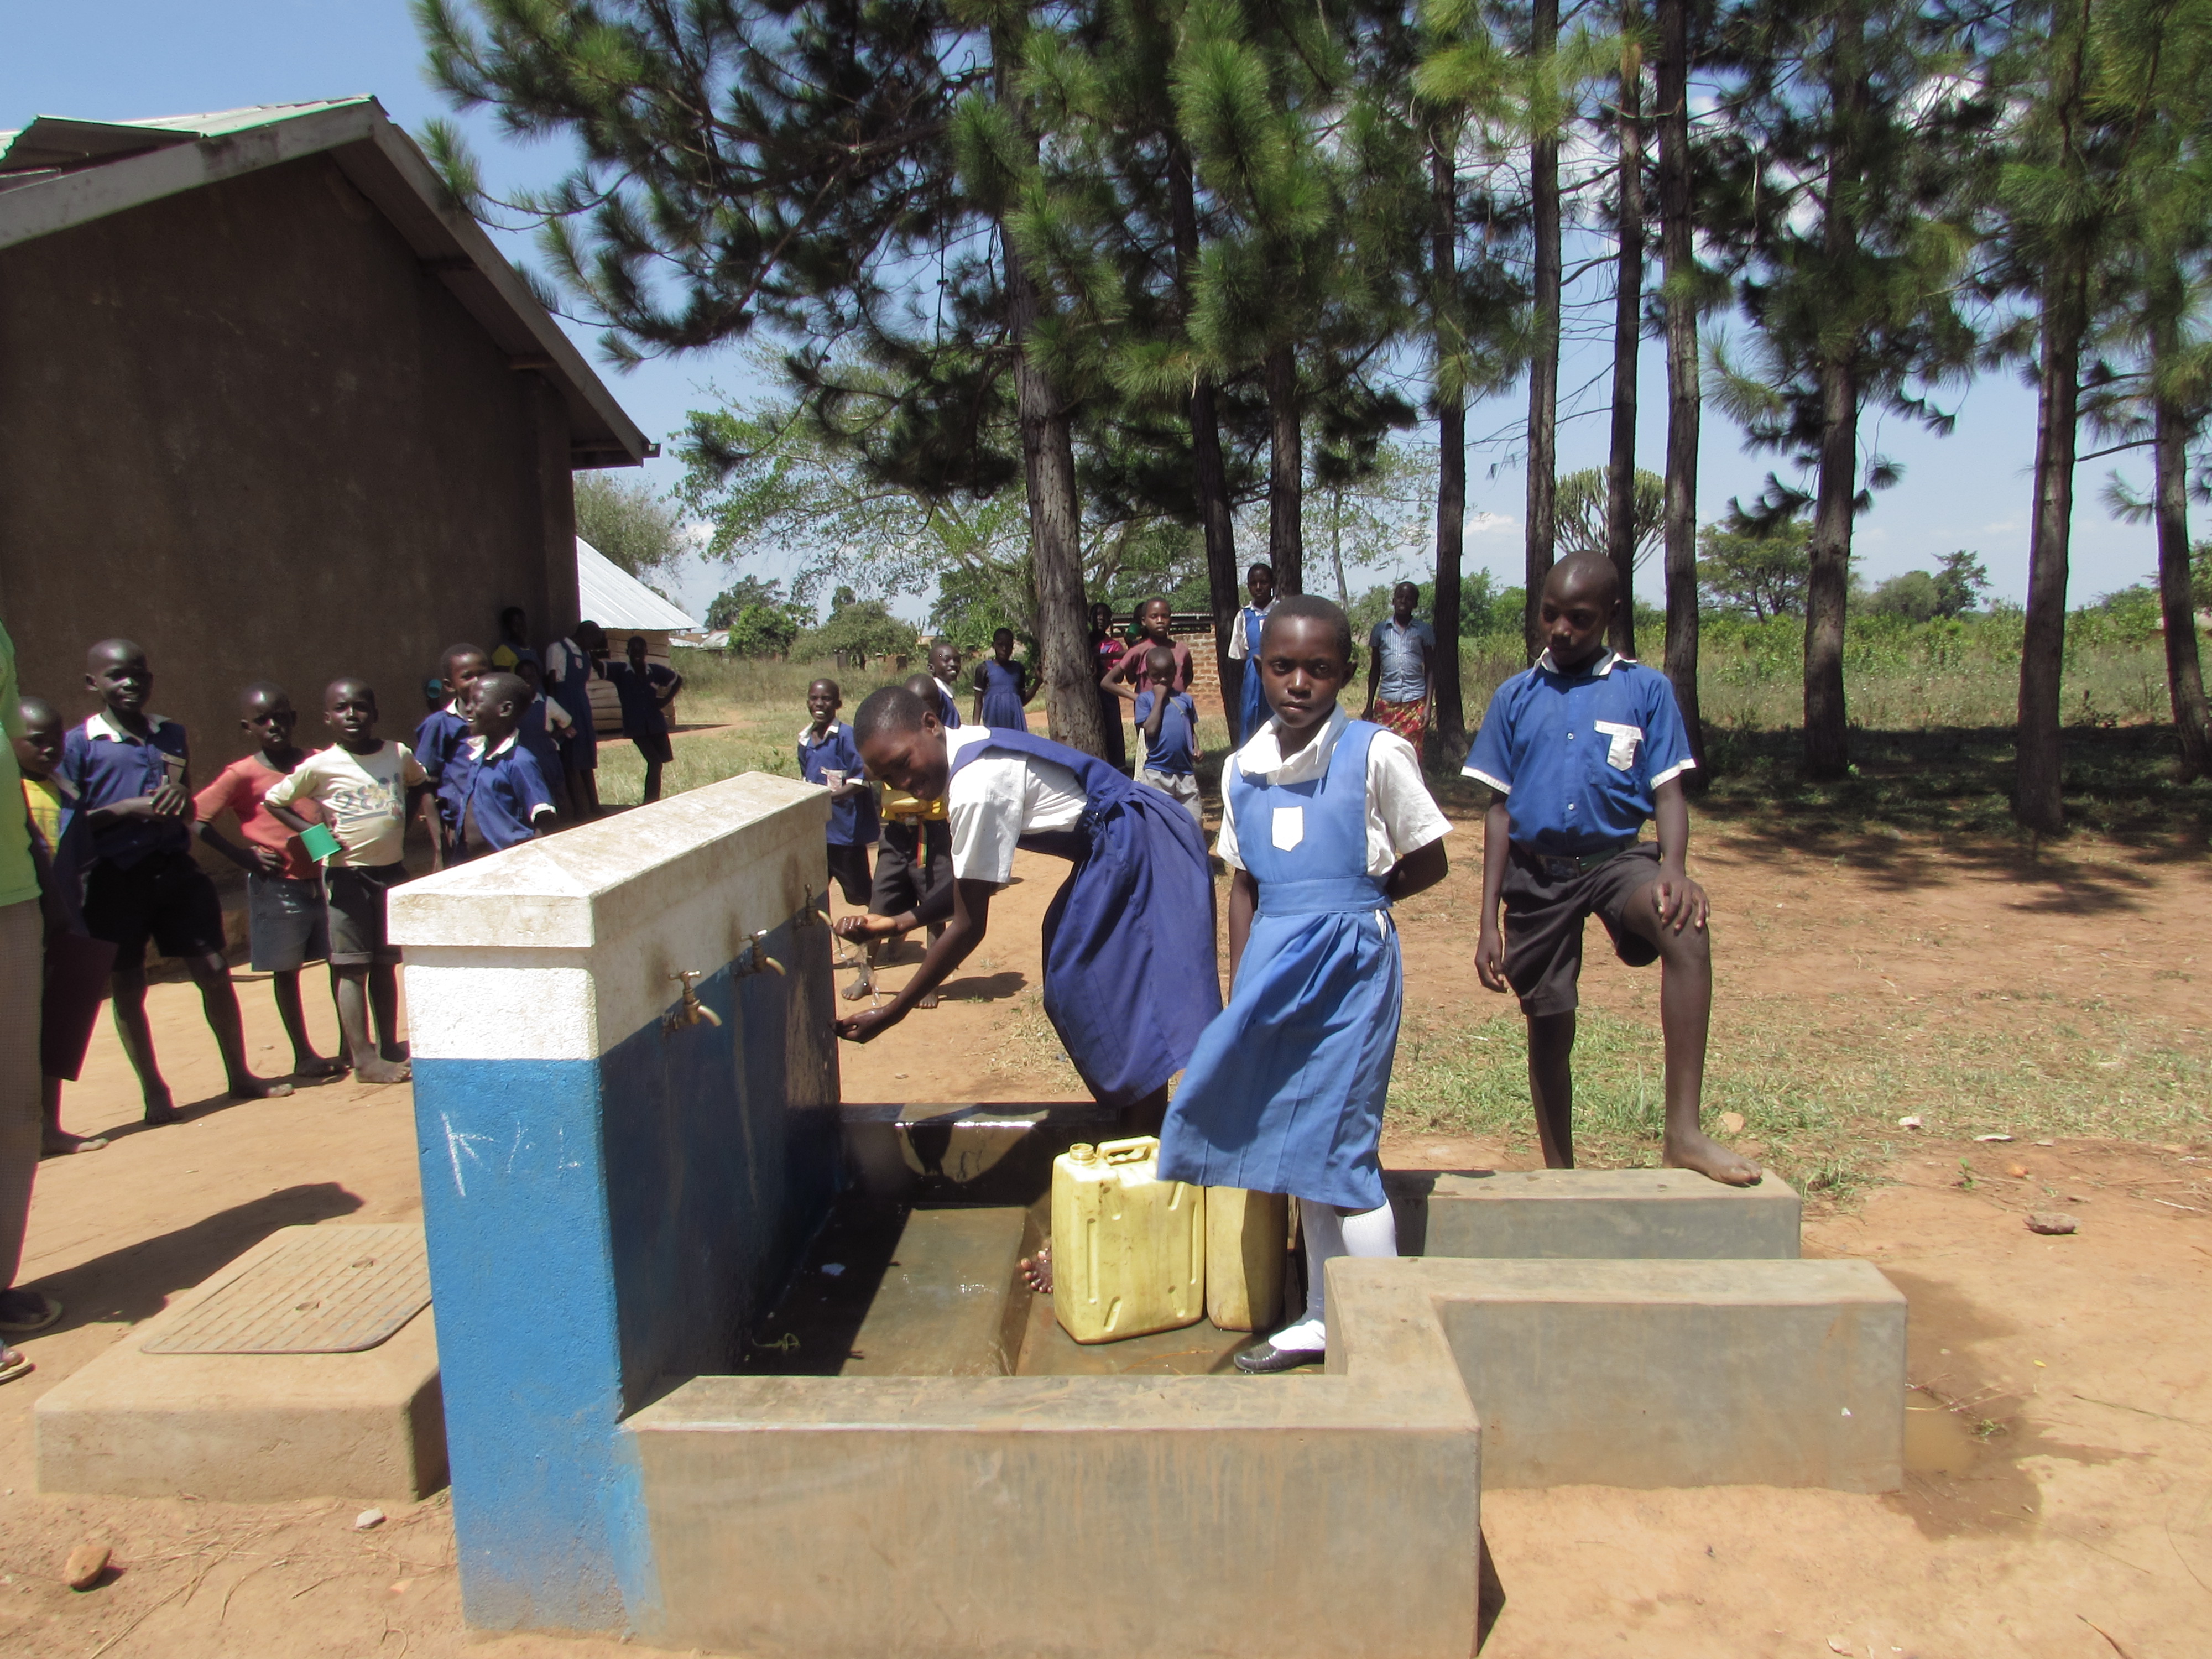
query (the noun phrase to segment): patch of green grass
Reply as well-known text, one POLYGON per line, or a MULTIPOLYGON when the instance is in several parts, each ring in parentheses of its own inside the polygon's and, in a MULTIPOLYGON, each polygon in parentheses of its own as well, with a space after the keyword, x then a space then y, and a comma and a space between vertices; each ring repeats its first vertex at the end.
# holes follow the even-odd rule
MULTIPOLYGON (((663 769, 663 794, 673 795, 754 770, 795 779, 799 775, 793 741, 773 738, 763 731, 709 732, 675 738, 673 760, 663 769)), ((635 805, 642 801, 644 766, 634 744, 609 743, 600 747, 598 781, 601 803, 611 806, 635 805)), ((803 713, 790 726, 793 735, 804 722, 803 713)))
MULTIPOLYGON (((2132 1022, 2087 1000, 2070 1008, 2082 1036, 2070 1039, 2042 1024, 1987 1030, 1938 1006, 1917 1006, 1850 1021, 1794 1000, 1773 998, 1717 1009, 1703 1106, 1709 1129, 1724 1110, 1741 1113, 1765 1160, 1800 1190, 1844 1202, 1896 1151, 1899 1115, 1921 1115, 1929 1134, 1954 1139, 1985 1133, 2172 1139, 2202 1134, 2212 1119, 2212 1075, 2203 1031, 2176 1032, 2159 1022, 2132 1022)), ((1401 1038, 1387 1115, 1401 1129, 1496 1136, 1519 1152, 1536 1145, 1527 1087, 1525 1024, 1516 1012, 1459 1021, 1438 1015, 1408 1020, 1401 1038)), ((1658 1028, 1587 1006, 1580 1011, 1575 1060, 1577 1160, 1595 1166, 1656 1166, 1661 1139, 1662 1049, 1658 1028)))

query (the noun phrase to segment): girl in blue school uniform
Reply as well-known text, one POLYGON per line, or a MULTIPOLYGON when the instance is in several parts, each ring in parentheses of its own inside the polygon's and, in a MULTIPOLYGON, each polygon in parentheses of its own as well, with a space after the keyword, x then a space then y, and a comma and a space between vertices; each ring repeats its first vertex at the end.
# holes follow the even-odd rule
POLYGON ((993 635, 993 656, 979 663, 975 676, 975 721, 986 727, 1026 731, 1025 705, 1031 690, 1026 665, 1011 659, 1015 639, 1011 630, 1001 627, 993 635))
POLYGON ((1247 582, 1250 602, 1242 608, 1229 644, 1229 656, 1245 664, 1241 683, 1238 741, 1249 742, 1271 714, 1263 687, 1259 665, 1261 635, 1275 600, 1275 576, 1272 564, 1258 562, 1249 568, 1247 582))
POLYGON ((870 776, 921 799, 946 801, 951 878, 899 915, 846 916, 836 925, 840 937, 867 939, 901 934, 934 921, 946 923, 916 971, 887 1004, 837 1022, 839 1036, 865 1042, 901 1021, 983 941, 993 895, 1012 880, 1017 848, 1067 859, 1073 867, 1043 919, 1043 1008, 1085 1085, 1099 1102, 1122 1110, 1131 1133, 1157 1132, 1170 1076, 1182 1068, 1221 1003, 1214 946, 1212 887, 1202 831, 1180 804, 1092 756, 1023 732, 974 724, 947 732, 933 706, 902 685, 876 690, 858 707, 853 727, 870 776))
POLYGON ((1246 1373, 1272 1373, 1319 1361, 1326 1352, 1325 1265, 1336 1255, 1395 1256, 1395 1228, 1380 1177, 1379 1133, 1400 1022, 1402 981, 1399 941, 1389 913, 1393 902, 1434 886, 1448 871, 1443 838, 1451 829, 1429 794, 1411 744, 1378 726, 1346 717, 1337 702, 1352 673, 1350 623, 1338 606, 1308 595, 1275 602, 1255 661, 1273 713, 1224 769, 1224 817, 1216 850, 1233 872, 1230 911, 1231 1002, 1200 1039, 1169 1111, 1162 1137, 1159 1178, 1297 1196, 1310 1285, 1304 1316, 1236 1360, 1246 1373))

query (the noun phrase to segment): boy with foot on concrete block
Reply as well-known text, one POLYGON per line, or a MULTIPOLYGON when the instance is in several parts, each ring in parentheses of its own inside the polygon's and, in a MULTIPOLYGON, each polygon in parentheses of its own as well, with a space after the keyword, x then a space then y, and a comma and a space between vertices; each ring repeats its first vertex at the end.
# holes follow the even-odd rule
POLYGON ((1379 1137, 1401 1017, 1403 971, 1390 906, 1444 879, 1449 824, 1429 794, 1411 744, 1379 726, 1348 719, 1338 704, 1351 675, 1351 626, 1341 609, 1320 598, 1291 595, 1276 602, 1263 630, 1257 664, 1273 714, 1224 767, 1222 825, 1215 849, 1232 872, 1229 924, 1233 988, 1228 1006, 1201 1037, 1167 1115, 1158 1167, 1159 1179, 1297 1196, 1309 1283, 1305 1316, 1235 1360, 1246 1374, 1273 1374, 1323 1360, 1327 1350, 1326 1263, 1339 1255, 1396 1256, 1396 1226, 1380 1179, 1379 1137))
POLYGON ((1194 768, 1201 752, 1195 737, 1196 720, 1194 703, 1188 693, 1170 690, 1175 661, 1164 647, 1150 647, 1147 678, 1152 688, 1137 693, 1134 717, 1142 743, 1142 759, 1137 780, 1176 799, 1202 826, 1203 814, 1194 768))
POLYGON ((1533 667, 1504 683, 1494 694, 1464 770, 1494 793, 1486 817, 1483 908, 1475 964, 1481 982, 1492 992, 1516 991, 1528 1026, 1528 1073, 1541 1146, 1548 1168, 1573 1167, 1571 1065, 1585 918, 1595 915, 1604 924, 1620 959, 1633 968, 1661 962, 1666 1128, 1662 1161, 1734 1186, 1756 1183, 1760 1170, 1702 1132, 1699 1106, 1712 992, 1706 893, 1684 871, 1690 823, 1680 777, 1694 765, 1671 685, 1663 674, 1613 653, 1604 644, 1621 599, 1613 567, 1602 554, 1582 552, 1556 563, 1540 591, 1540 620, 1548 647, 1533 667), (1656 844, 1638 839, 1648 819, 1656 819, 1656 844))
POLYGON ((192 858, 187 738, 183 726, 147 711, 153 678, 143 647, 120 637, 100 642, 88 652, 86 687, 105 707, 67 735, 58 775, 74 788, 90 833, 92 864, 86 884, 82 918, 90 934, 117 947, 111 983, 117 1032, 139 1079, 147 1123, 179 1121, 169 1090, 159 1073, 145 1009, 147 945, 185 961, 201 994, 204 1012, 220 1052, 231 1095, 254 1099, 289 1095, 291 1085, 256 1077, 247 1066, 239 1005, 228 967, 220 902, 212 882, 192 858))
POLYGON ((266 795, 308 757, 292 740, 298 716, 284 688, 258 681, 240 694, 241 729, 257 751, 231 764, 194 799, 198 837, 246 872, 251 969, 270 975, 271 992, 293 1051, 295 1077, 326 1078, 343 1073, 347 1062, 318 1054, 307 1030, 300 989, 301 970, 307 963, 327 958, 327 926, 320 872, 290 825, 266 810, 266 795), (222 836, 215 822, 227 811, 235 817, 246 847, 222 836))
POLYGON ((828 871, 849 905, 866 909, 872 884, 868 854, 879 830, 876 805, 850 726, 836 720, 842 698, 836 681, 824 678, 812 682, 806 696, 811 720, 797 735, 797 756, 804 781, 829 788, 831 810, 826 834, 828 871))
POLYGON ((555 827, 556 814, 550 787, 533 756, 520 742, 520 725, 532 699, 528 685, 516 675, 494 672, 482 676, 475 684, 468 738, 448 767, 447 790, 455 805, 459 845, 454 861, 471 860, 545 836, 555 827))
POLYGON ((325 696, 325 719, 337 742, 301 762, 263 796, 264 808, 297 833, 306 834, 310 826, 297 805, 314 802, 337 849, 325 859, 326 927, 334 1001, 357 1079, 384 1085, 408 1080, 410 1071, 397 1029, 398 948, 386 939, 386 898, 390 889, 409 879, 403 860, 408 805, 428 794, 427 773, 404 744, 376 738, 376 695, 364 681, 347 676, 331 682, 325 696))

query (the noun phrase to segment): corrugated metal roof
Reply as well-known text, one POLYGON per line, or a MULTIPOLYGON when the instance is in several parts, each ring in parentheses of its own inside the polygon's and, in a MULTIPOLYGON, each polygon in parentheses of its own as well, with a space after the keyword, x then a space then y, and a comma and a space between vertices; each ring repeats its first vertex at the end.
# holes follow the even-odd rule
POLYGON ((428 271, 447 289, 506 355, 512 369, 541 374, 560 392, 568 412, 572 465, 633 465, 656 451, 474 219, 452 201, 425 155, 369 96, 115 123, 40 116, 20 131, 0 134, 0 249, 270 166, 325 154, 395 227, 428 271))
POLYGON ((612 562, 580 537, 576 538, 580 617, 594 621, 611 634, 619 629, 679 630, 696 629, 701 624, 612 562))

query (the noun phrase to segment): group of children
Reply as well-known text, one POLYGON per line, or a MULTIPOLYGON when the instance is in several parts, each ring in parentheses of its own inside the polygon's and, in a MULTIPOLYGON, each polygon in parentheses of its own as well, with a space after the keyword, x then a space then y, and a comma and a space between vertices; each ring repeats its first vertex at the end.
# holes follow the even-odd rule
POLYGON ((47 699, 23 696, 15 753, 49 905, 46 1017, 41 1036, 46 1154, 94 1150, 106 1141, 67 1135, 58 1123, 61 1083, 76 1078, 103 991, 112 1000, 118 1036, 139 1079, 146 1121, 168 1123, 179 1117, 157 1062, 145 1009, 147 946, 184 961, 195 981, 234 1095, 254 1099, 291 1093, 292 1083, 257 1076, 247 1063, 240 1009, 228 965, 221 898, 192 852, 196 841, 239 866, 245 876, 251 969, 268 975, 298 1079, 352 1073, 364 1083, 398 1083, 410 1075, 398 1029, 398 950, 386 937, 387 896, 410 876, 403 858, 410 816, 420 811, 437 869, 546 835, 563 807, 580 818, 598 812, 589 681, 612 680, 624 707, 624 727, 647 754, 648 799, 670 752, 665 713, 682 679, 646 659, 642 638, 630 640, 627 662, 608 666, 605 633, 588 622, 541 655, 522 642, 523 613, 509 609, 494 650, 459 643, 444 653, 412 744, 380 738, 377 694, 363 679, 343 675, 325 686, 321 708, 329 744, 309 753, 295 740, 299 713, 281 685, 256 681, 240 693, 240 732, 250 750, 194 793, 185 727, 149 710, 154 679, 144 649, 128 639, 103 640, 88 652, 85 686, 101 708, 80 724, 67 723, 47 699), (327 963, 345 1055, 319 1054, 307 1030, 299 975, 316 961, 327 963))
MULTIPOLYGON (((1327 1351, 1326 1262, 1338 1255, 1395 1255, 1395 1227, 1382 1186, 1378 1140, 1400 1020, 1403 973, 1391 906, 1444 879, 1449 824, 1427 792, 1415 745, 1427 726, 1434 645, 1401 593, 1374 641, 1367 715, 1354 721, 1340 704, 1352 674, 1352 633, 1342 611, 1319 598, 1273 596, 1272 572, 1257 566, 1237 643, 1261 699, 1224 773, 1217 854, 1230 872, 1231 995, 1224 1007, 1213 964, 1213 890, 1195 798, 1133 781, 1109 763, 1013 729, 957 723, 937 676, 868 696, 849 728, 836 726, 836 687, 816 686, 811 779, 830 781, 848 834, 861 830, 857 772, 945 811, 950 878, 904 907, 840 920, 841 936, 878 942, 933 923, 941 926, 918 970, 890 1001, 839 1021, 841 1036, 869 1042, 922 1003, 987 934, 991 896, 1011 878, 1016 848, 1066 857, 1072 871, 1044 920, 1044 1006, 1078 1071, 1100 1102, 1124 1109, 1131 1131, 1160 1133, 1160 1178, 1297 1197, 1309 1291, 1304 1313, 1236 1361, 1248 1373, 1280 1372, 1321 1361, 1327 1351)), ((1612 565, 1601 556, 1574 555, 1553 568, 1540 597, 1547 651, 1495 694, 1465 770, 1490 788, 1476 976, 1487 989, 1516 991, 1529 1025, 1530 1085, 1547 1164, 1572 1164, 1570 1067, 1583 921, 1597 915, 1625 963, 1662 963, 1667 1163, 1735 1186, 1758 1181, 1757 1167, 1703 1134, 1698 1112, 1711 982, 1705 894, 1685 872, 1688 823, 1680 777, 1695 763, 1666 677, 1604 648, 1620 596, 1612 565)), ((1105 668, 1102 689, 1132 685, 1148 750, 1188 701, 1172 647, 1157 638, 1105 668)), ((1033 1283, 1049 1286, 1049 1257, 1030 1263, 1033 1283)))

